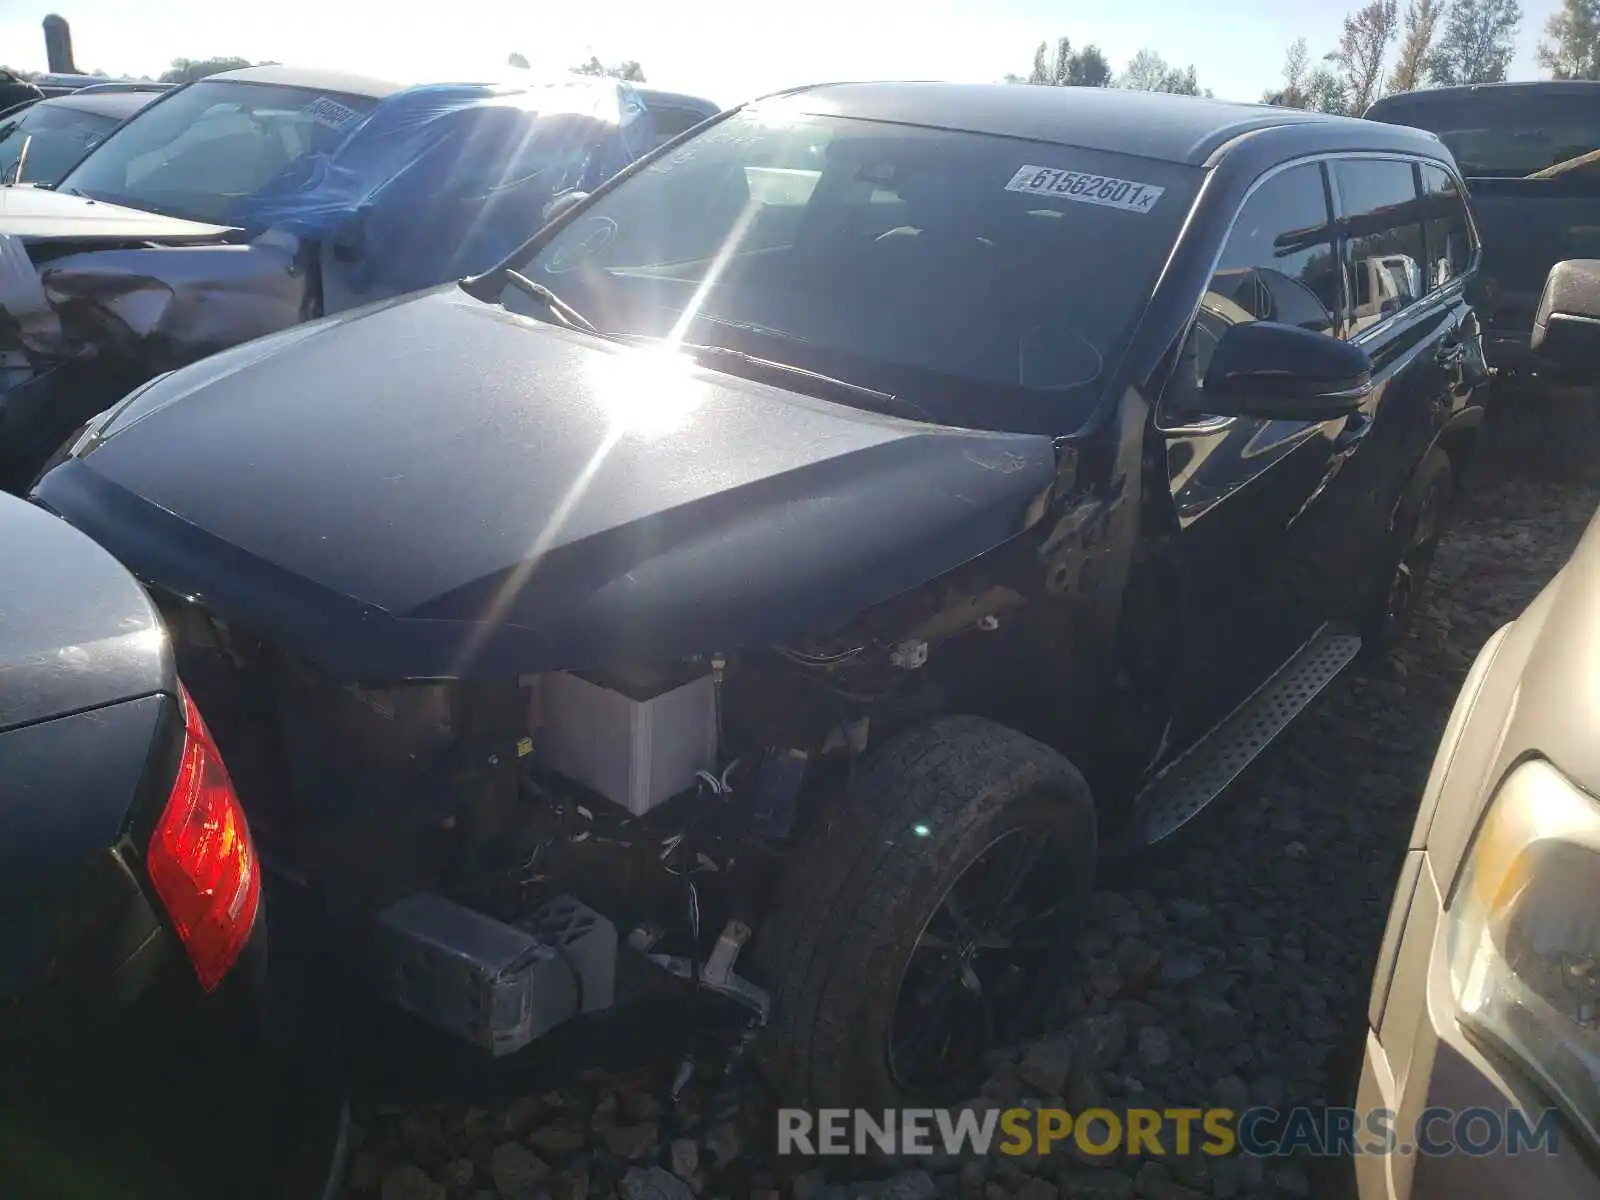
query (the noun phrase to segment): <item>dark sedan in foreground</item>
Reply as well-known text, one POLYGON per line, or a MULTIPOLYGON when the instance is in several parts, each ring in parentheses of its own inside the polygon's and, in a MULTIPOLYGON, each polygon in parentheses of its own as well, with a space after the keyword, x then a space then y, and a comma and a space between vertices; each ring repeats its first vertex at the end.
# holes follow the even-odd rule
POLYGON ((164 626, 144 590, 108 554, 60 521, 16 499, 0 499, 0 798, 0 1194, 44 1200, 110 1197, 318 1196, 336 1167, 345 1109, 331 1057, 318 1064, 304 1029, 274 1025, 267 1000, 278 978, 268 963, 263 867, 225 764, 197 707, 178 679, 164 626))

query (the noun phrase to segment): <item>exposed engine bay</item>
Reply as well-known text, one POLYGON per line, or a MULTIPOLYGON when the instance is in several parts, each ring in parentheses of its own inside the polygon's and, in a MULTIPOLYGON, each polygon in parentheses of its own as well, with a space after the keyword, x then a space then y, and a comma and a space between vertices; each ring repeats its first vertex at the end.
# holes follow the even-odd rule
POLYGON ((653 984, 691 987, 726 999, 719 1008, 755 1027, 767 1019, 768 994, 736 970, 739 953, 758 925, 793 838, 881 731, 947 705, 952 674, 1018 680, 996 657, 1028 654, 1024 621, 1006 619, 1023 598, 1005 587, 976 587, 958 571, 947 582, 887 605, 806 646, 726 656, 714 652, 659 667, 528 675, 499 682, 420 682, 386 686, 342 686, 183 600, 162 600, 182 674, 223 748, 265 856, 280 858, 320 889, 332 923, 359 934, 345 943, 371 946, 366 975, 387 1000, 492 1056, 514 1053, 569 1018, 609 1008, 653 984))

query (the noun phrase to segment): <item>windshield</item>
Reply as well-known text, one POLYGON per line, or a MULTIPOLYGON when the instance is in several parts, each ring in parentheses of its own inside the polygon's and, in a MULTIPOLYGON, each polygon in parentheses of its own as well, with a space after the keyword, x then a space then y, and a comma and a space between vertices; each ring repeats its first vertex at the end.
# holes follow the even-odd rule
POLYGON ((330 151, 376 102, 370 98, 257 83, 205 80, 178 91, 151 105, 115 132, 60 182, 60 189, 148 211, 209 222, 227 223, 235 204, 307 153, 330 151))
MULTIPOLYGON (((518 268, 611 334, 663 337, 739 350, 903 398, 944 422, 994 428, 1070 428, 1081 420, 1125 346, 1189 208, 1201 173, 1173 164, 1009 138, 830 117, 790 116, 766 106, 729 117, 650 165, 589 206, 518 268)), ((507 306, 533 311, 535 306, 508 288, 507 306)))
POLYGON ((19 182, 54 183, 119 123, 115 118, 59 106, 35 105, 14 118, 0 123, 0 183, 6 184, 19 182))
POLYGON ((1596 178, 1594 163, 1575 162, 1600 150, 1600 107, 1594 95, 1563 93, 1535 94, 1516 96, 1491 96, 1446 104, 1421 98, 1415 103, 1395 104, 1382 113, 1381 120, 1423 128, 1438 134, 1454 156, 1465 178, 1521 178, 1565 166, 1557 176, 1580 170, 1590 179, 1596 178))

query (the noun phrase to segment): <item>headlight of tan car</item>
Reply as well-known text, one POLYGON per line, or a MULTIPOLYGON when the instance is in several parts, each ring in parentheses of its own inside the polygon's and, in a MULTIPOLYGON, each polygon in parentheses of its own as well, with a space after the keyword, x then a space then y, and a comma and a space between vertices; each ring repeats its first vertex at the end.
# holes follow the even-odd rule
POLYGON ((1588 1136, 1600 1144, 1600 858, 1600 804, 1545 761, 1525 761, 1505 778, 1474 840, 1450 905, 1449 944, 1451 975, 1461 1025, 1472 1037, 1521 1066, 1588 1136))

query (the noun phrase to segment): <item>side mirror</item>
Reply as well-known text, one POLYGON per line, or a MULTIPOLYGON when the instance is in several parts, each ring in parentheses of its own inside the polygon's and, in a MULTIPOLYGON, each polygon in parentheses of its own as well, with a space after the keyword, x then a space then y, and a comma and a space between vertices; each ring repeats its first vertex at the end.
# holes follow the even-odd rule
POLYGON ((1530 344, 1540 368, 1558 377, 1573 377, 1592 383, 1600 374, 1600 260, 1565 260, 1556 264, 1549 273, 1534 324, 1530 344))
POLYGON ((1348 416, 1357 410, 1372 388, 1372 362, 1366 351, 1350 343, 1300 327, 1271 322, 1257 321, 1230 326, 1217 343, 1202 385, 1202 405, 1206 412, 1222 415, 1240 415, 1277 420, 1323 421, 1348 416))
POLYGON ((544 207, 541 219, 544 224, 549 224, 588 199, 588 193, 577 190, 569 190, 551 199, 544 207))

